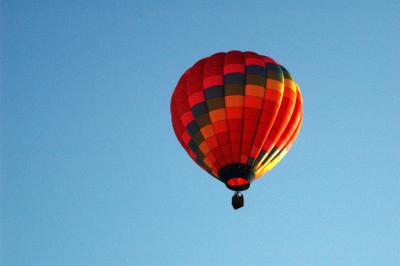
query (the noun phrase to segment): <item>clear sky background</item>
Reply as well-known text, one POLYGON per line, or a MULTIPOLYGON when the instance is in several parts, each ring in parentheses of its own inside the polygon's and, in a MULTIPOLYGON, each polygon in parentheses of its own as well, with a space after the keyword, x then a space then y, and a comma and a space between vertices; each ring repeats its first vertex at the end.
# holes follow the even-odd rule
POLYGON ((1 224, 1 265, 358 265, 400 265, 400 73, 400 1, 292 1, 111 1, 107 2, 91 1, 1 1, 0 51, 1 69, 1 182, 0 186, 1 224), (302 130, 292 149, 280 164, 245 192, 246 206, 235 212, 229 203, 233 193, 194 164, 180 146, 172 130, 169 108, 171 94, 181 74, 197 60, 214 52, 234 50, 253 51, 273 57, 290 70, 300 86, 304 99, 304 120, 302 130))

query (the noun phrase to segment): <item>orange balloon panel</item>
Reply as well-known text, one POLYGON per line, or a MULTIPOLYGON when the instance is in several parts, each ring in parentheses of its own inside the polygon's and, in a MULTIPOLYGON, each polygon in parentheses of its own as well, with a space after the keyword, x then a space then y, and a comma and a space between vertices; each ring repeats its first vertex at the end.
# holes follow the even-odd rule
POLYGON ((226 53, 218 53, 197 62, 182 75, 173 93, 171 103, 172 124, 176 135, 181 144, 190 156, 199 166, 224 183, 232 190, 239 191, 247 189, 252 181, 264 174, 280 161, 292 145, 300 130, 302 118, 302 100, 300 91, 297 84, 286 69, 271 58, 251 52, 230 51, 226 53))

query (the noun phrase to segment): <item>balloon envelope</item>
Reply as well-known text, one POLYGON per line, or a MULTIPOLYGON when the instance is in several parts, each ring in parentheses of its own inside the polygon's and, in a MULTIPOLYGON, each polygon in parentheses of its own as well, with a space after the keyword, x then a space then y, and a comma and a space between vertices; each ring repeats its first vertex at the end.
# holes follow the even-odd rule
POLYGON ((251 52, 230 51, 226 53, 218 53, 202 59, 197 62, 182 75, 172 95, 171 106, 172 123, 177 138, 189 155, 197 164, 232 190, 239 191, 247 189, 252 181, 260 177, 274 167, 283 157, 291 147, 300 130, 302 119, 302 97, 298 86, 288 71, 281 65, 271 58, 251 52))

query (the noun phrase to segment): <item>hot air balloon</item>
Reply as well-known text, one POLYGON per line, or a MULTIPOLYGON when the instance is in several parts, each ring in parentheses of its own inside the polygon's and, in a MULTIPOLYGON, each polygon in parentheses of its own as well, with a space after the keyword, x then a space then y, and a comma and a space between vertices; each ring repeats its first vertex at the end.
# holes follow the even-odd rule
POLYGON ((244 203, 241 191, 248 189, 253 181, 259 178, 270 170, 281 160, 291 147, 300 130, 302 121, 302 97, 298 86, 288 71, 274 59, 252 52, 231 51, 226 53, 217 53, 198 61, 181 76, 172 95, 171 106, 172 124, 176 135, 180 143, 192 159, 202 168, 235 192, 231 202, 235 209, 242 207, 244 203))

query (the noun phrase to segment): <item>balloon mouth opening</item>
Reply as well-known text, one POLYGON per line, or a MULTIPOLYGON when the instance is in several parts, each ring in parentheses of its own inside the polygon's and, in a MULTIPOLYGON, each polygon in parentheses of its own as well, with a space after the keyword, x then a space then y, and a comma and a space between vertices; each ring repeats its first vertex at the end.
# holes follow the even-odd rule
POLYGON ((246 164, 236 163, 232 163, 234 164, 229 164, 222 167, 219 171, 219 179, 230 189, 234 191, 242 191, 248 189, 252 180, 254 179, 254 173, 250 166, 246 164))
POLYGON ((227 181, 227 185, 232 186, 240 186, 249 184, 249 181, 244 178, 240 177, 237 177, 230 179, 227 181))
POLYGON ((244 178, 240 177, 235 177, 230 179, 226 182, 226 186, 230 189, 236 191, 242 191, 248 189, 250 185, 250 182, 244 178))

